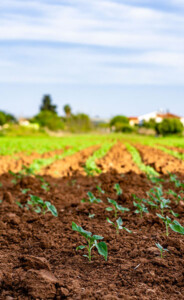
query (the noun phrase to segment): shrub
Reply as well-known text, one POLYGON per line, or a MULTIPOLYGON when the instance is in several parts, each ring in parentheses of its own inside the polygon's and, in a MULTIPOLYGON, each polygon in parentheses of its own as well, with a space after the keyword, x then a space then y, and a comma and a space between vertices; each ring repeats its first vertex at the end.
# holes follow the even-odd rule
POLYGON ((37 123, 42 127, 46 127, 51 130, 55 131, 64 129, 64 124, 59 116, 55 113, 47 110, 43 110, 30 121, 33 123, 37 123))
POLYGON ((164 136, 172 134, 181 134, 183 131, 183 125, 179 119, 165 119, 160 123, 156 124, 156 126, 155 128, 158 134, 160 134, 164 136))
POLYGON ((125 116, 118 115, 118 116, 113 117, 110 122, 110 125, 111 127, 114 126, 116 127, 116 124, 120 123, 120 124, 124 123, 122 124, 129 124, 129 119, 125 116))

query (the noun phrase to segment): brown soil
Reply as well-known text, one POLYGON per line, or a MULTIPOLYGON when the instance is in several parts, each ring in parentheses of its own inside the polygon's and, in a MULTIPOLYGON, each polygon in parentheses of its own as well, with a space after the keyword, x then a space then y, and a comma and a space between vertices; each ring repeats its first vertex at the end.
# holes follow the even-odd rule
POLYGON ((48 166, 40 171, 40 174, 49 175, 53 177, 56 177, 69 176, 74 173, 77 172, 81 174, 85 174, 84 169, 85 168, 83 168, 88 157, 92 155, 99 147, 100 146, 91 146, 72 155, 66 157, 60 160, 58 160, 48 166))
POLYGON ((166 153, 159 149, 150 147, 151 146, 140 145, 136 145, 137 150, 139 151, 141 156, 144 163, 144 164, 148 165, 152 167, 158 172, 161 174, 167 174, 168 172, 179 173, 184 173, 184 161, 178 159, 166 153))
POLYGON ((29 155, 27 155, 24 153, 19 153, 15 155, 15 158, 12 158, 12 156, 0 156, 0 174, 2 174, 7 172, 10 170, 13 172, 17 172, 21 171, 23 165, 28 166, 35 160, 38 159, 45 159, 58 155, 62 154, 63 150, 64 149, 59 149, 47 152, 41 154, 34 152, 29 155))
MULTIPOLYGON (((0 181, 3 185, 0 189, 0 197, 3 201, 0 205, 0 300, 7 300, 76 299, 97 299, 114 300, 118 299, 137 300, 154 300, 169 299, 173 300, 184 299, 184 240, 182 236, 170 230, 169 238, 165 236, 165 227, 153 210, 144 215, 142 219, 134 212, 132 193, 140 197, 146 197, 146 193, 152 186, 145 175, 128 172, 124 177, 113 169, 96 177, 88 177, 74 172, 73 176, 54 178, 50 176, 43 176, 50 184, 50 191, 46 192, 41 187, 39 179, 32 177, 24 177, 15 185, 11 184, 12 177, 8 174, 0 175, 0 181), (85 250, 76 251, 76 247, 84 243, 84 239, 71 229, 72 220, 94 234, 102 235, 108 246, 108 258, 107 262, 93 250, 94 257, 92 263, 88 262, 87 258, 83 257, 85 250), (54 217, 49 213, 45 215, 39 215, 32 211, 21 208, 14 202, 18 201, 25 205, 29 196, 21 193, 21 188, 29 188, 31 194, 39 196, 55 205, 58 211, 58 217, 54 217), (107 198, 115 199, 119 204, 129 208, 130 212, 123 214, 122 218, 125 226, 133 231, 132 235, 122 230, 117 237, 114 229, 106 221, 107 216, 114 221, 112 212, 106 212, 107 198), (92 191, 96 196, 102 199, 104 203, 92 205, 85 203, 81 203, 81 199, 85 197, 88 191, 92 191), (163 260, 159 256, 159 252, 154 243, 158 243, 169 250, 163 260), (117 196, 114 190, 114 183, 119 183, 123 191, 122 196, 117 196), (100 196, 96 188, 99 184, 106 193, 100 196), (88 218, 89 213, 96 215, 93 219, 88 218)), ((175 212, 180 214, 179 221, 184 226, 183 202, 177 207, 173 201, 171 205, 175 212)), ((171 188, 178 191, 171 182, 166 181, 163 185, 165 189, 171 188)), ((59 173, 67 174, 64 163, 63 173, 60 161, 59 173)), ((78 157, 81 163, 81 152, 78 157)), ((128 165, 129 158, 126 157, 128 165)))
POLYGON ((126 173, 130 171, 132 171, 139 174, 140 172, 139 168, 134 163, 130 154, 127 150, 125 146, 120 142, 119 142, 115 144, 106 155, 106 156, 96 162, 98 167, 104 172, 114 169, 119 173, 126 173))

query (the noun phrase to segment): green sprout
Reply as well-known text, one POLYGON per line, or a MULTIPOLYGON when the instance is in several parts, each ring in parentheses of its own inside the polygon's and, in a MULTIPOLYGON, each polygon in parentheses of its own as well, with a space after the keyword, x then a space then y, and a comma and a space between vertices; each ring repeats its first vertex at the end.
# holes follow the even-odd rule
POLYGON ((49 186, 50 184, 46 182, 44 182, 41 186, 41 188, 45 190, 47 193, 50 189, 49 186))
POLYGON ((119 234, 119 230, 125 229, 123 230, 125 230, 129 233, 132 233, 132 231, 128 229, 127 228, 122 226, 123 224, 123 222, 120 216, 116 221, 116 223, 112 222, 109 218, 107 218, 107 222, 113 226, 114 226, 116 230, 116 234, 119 234))
POLYGON ((168 205, 170 202, 170 200, 163 197, 163 193, 162 186, 160 186, 158 187, 152 188, 148 193, 147 191, 147 195, 151 198, 151 202, 148 204, 151 204, 152 208, 155 202, 155 208, 159 207, 158 206, 159 204, 161 212, 162 216, 164 214, 164 210, 168 208, 170 208, 170 206, 168 205))
POLYGON ((184 184, 178 179, 176 175, 168 172, 170 177, 170 181, 174 183, 175 185, 175 187, 179 188, 180 187, 184 188, 184 184))
POLYGON ((144 204, 144 203, 139 204, 141 203, 135 203, 137 202, 133 201, 133 205, 137 208, 136 209, 134 212, 137 214, 140 214, 140 218, 144 217, 143 216, 143 213, 148 213, 149 212, 147 208, 144 204))
POLYGON ((117 182, 114 186, 115 191, 116 189, 116 194, 119 196, 123 193, 121 188, 120 187, 120 186, 117 182))
MULTIPOLYGON (((184 199, 184 197, 180 197, 182 196, 178 194, 177 193, 170 189, 169 189, 167 193, 167 194, 172 195, 175 199, 175 203, 178 205, 182 199, 183 201, 184 199)), ((180 193, 184 193, 184 191, 180 191, 180 193)))
POLYGON ((149 176, 148 174, 148 179, 154 184, 160 184, 160 182, 164 182, 164 179, 161 178, 156 176, 149 176))
POLYGON ((172 224, 169 224, 169 227, 174 231, 183 235, 184 235, 184 228, 178 221, 174 220, 172 224))
POLYGON ((0 187, 4 186, 3 185, 0 181, 0 187))
POLYGON ((94 218, 95 216, 95 214, 91 214, 89 213, 88 217, 90 218, 94 218))
POLYGON ((87 199, 82 199, 81 201, 82 203, 87 202, 92 203, 90 204, 97 203, 101 203, 102 201, 102 200, 95 197, 92 192, 88 192, 87 195, 88 195, 88 199, 86 200, 87 199))
POLYGON ((87 255, 83 255, 83 256, 88 258, 89 262, 91 262, 91 258, 92 258, 91 252, 94 247, 96 247, 99 254, 103 256, 106 261, 107 261, 108 251, 106 243, 102 241, 101 242, 97 242, 98 240, 102 240, 103 238, 104 237, 97 235, 93 235, 92 237, 92 233, 83 229, 83 228, 77 225, 76 223, 72 222, 72 230, 76 231, 82 235, 86 240, 87 241, 87 245, 82 245, 77 247, 76 250, 81 250, 86 248, 88 253, 87 255))
POLYGON ((173 223, 172 222, 172 220, 167 216, 165 217, 159 214, 156 214, 164 223, 166 227, 166 236, 169 236, 169 224, 173 223))
POLYGON ((164 257, 163 254, 164 252, 169 251, 168 249, 164 249, 159 243, 155 243, 155 244, 160 251, 160 255, 162 259, 164 257))
POLYGON ((21 189, 22 194, 25 194, 29 191, 31 190, 28 188, 26 189, 21 189))
POLYGON ((113 207, 107 207, 106 210, 109 211, 114 211, 114 217, 117 218, 118 212, 118 211, 122 213, 126 212, 124 211, 129 211, 129 209, 124 207, 123 207, 116 202, 115 200, 108 198, 107 198, 109 203, 112 204, 113 207))
POLYGON ((35 212, 37 213, 41 213, 45 215, 47 212, 51 212, 53 216, 57 217, 58 215, 57 210, 54 205, 53 206, 50 202, 46 201, 44 202, 40 197, 32 195, 30 195, 30 200, 28 200, 27 204, 32 207, 35 212))
POLYGON ((101 187, 97 185, 96 187, 99 192, 99 193, 104 194, 105 194, 105 193, 104 189, 103 191, 101 187))

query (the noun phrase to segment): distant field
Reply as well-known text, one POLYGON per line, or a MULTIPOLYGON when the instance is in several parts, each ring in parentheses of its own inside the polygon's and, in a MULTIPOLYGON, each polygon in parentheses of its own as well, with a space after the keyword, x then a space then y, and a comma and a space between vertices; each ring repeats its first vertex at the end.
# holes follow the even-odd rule
POLYGON ((12 155, 12 154, 24 151, 28 154, 32 152, 36 152, 41 154, 49 151, 63 148, 67 146, 75 147, 76 146, 88 146, 93 145, 102 144, 109 141, 123 140, 128 142, 139 143, 149 145, 160 144, 164 145, 184 148, 184 137, 159 137, 161 138, 126 134, 120 134, 98 135, 94 135, 91 134, 87 135, 75 135, 58 138, 56 137, 0 137, 0 155, 12 155))

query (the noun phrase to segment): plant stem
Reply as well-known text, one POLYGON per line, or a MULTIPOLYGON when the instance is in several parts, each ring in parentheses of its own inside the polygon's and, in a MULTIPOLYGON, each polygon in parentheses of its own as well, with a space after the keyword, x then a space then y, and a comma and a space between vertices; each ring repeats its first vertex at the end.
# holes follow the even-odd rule
POLYGON ((166 222, 166 236, 169 236, 168 224, 166 222))
POLYGON ((89 244, 88 249, 88 257, 90 263, 91 261, 91 243, 89 239, 88 242, 88 246, 89 244))

